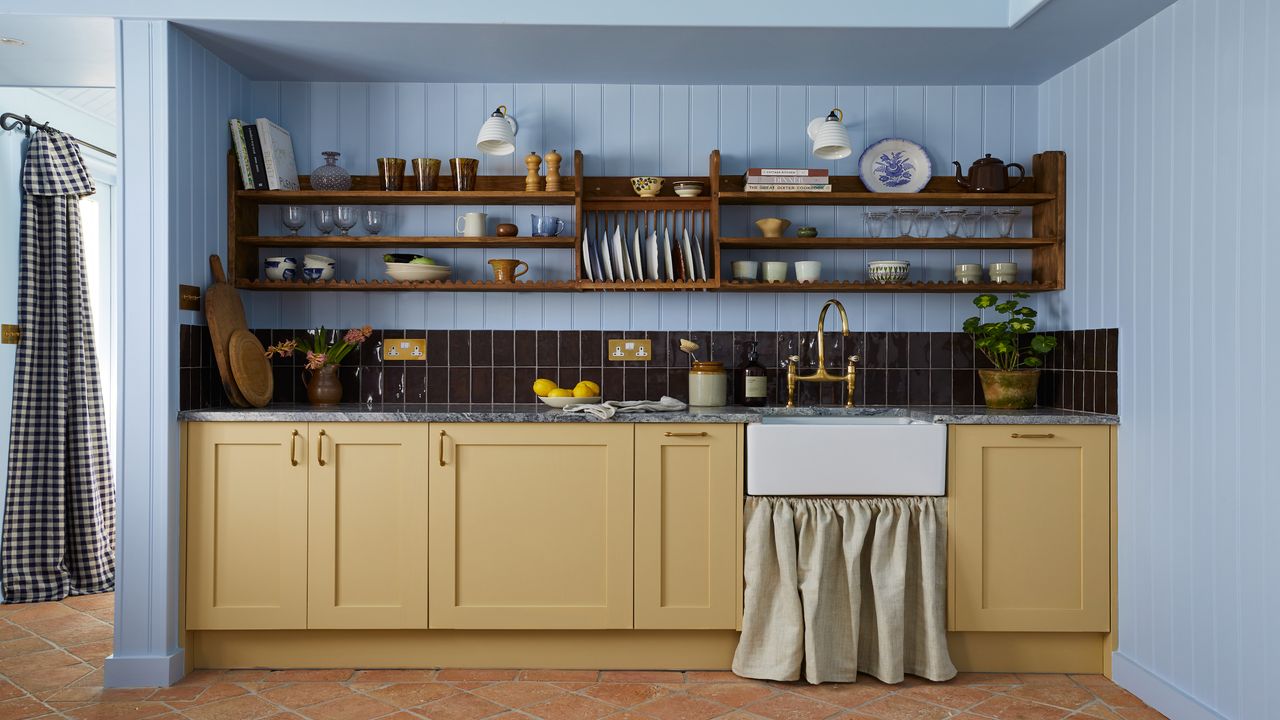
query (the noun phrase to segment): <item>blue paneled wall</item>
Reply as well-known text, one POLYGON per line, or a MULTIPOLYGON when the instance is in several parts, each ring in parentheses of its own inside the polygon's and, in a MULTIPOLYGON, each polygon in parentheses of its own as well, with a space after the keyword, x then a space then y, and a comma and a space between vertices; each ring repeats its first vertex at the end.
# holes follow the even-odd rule
MULTIPOLYGON (((749 165, 826 165, 838 174, 856 174, 856 157, 829 164, 811 157, 805 130, 807 120, 840 105, 857 149, 888 135, 907 137, 927 145, 937 173, 950 173, 953 158, 967 164, 985 152, 1027 164, 1037 150, 1038 92, 1034 86, 802 86, 574 85, 251 82, 250 116, 270 116, 291 130, 302 173, 320 163, 320 151, 340 150, 343 165, 360 174, 373 174, 375 158, 385 154, 403 157, 475 155, 474 139, 480 123, 497 104, 506 104, 521 124, 514 156, 482 158, 482 173, 524 174, 522 159, 530 150, 584 151, 587 175, 706 175, 709 151, 721 149, 725 174, 742 173, 749 165)), ((570 329, 797 329, 810 327, 826 294, 648 293, 244 293, 250 324, 256 327, 371 324, 384 327, 570 329)), ((843 295, 857 325, 874 330, 954 330, 971 309, 968 295, 843 295)), ((954 262, 1019 260, 1029 269, 1029 255, 1005 250, 952 252, 771 251, 755 255, 790 260, 809 257, 822 260, 826 277, 858 278, 866 260, 893 257, 911 260, 917 279, 948 279, 954 262)), ((753 219, 776 215, 817 226, 824 235, 864 235, 861 208, 727 208, 723 222, 725 235, 754 234, 753 219)), ((531 263, 533 278, 568 279, 573 264, 567 250, 463 250, 432 251, 463 279, 483 278, 489 258, 515 255, 531 263)), ((396 234, 452 234, 456 214, 474 209, 490 213, 492 223, 512 219, 528 233, 528 212, 545 210, 571 219, 571 208, 456 207, 398 208, 396 234)), ((339 250, 340 277, 381 277, 380 251, 339 250)), ((263 227, 279 229, 277 212, 264 209, 263 227)), ((212 191, 198 195, 199 210, 219 197, 212 191)), ((205 277, 201 257, 190 260, 196 277, 205 277)), ((208 227, 225 229, 225 219, 209 217, 208 227)), ((208 182, 222 182, 222 172, 204 174, 208 182)))

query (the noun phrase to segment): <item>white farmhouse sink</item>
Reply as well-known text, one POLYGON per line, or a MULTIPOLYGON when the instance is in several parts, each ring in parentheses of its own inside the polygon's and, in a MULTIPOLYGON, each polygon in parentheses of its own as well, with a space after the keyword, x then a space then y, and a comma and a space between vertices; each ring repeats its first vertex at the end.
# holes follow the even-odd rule
POLYGON ((746 487, 749 495, 816 495, 939 496, 945 494, 947 426, 891 416, 764 416, 762 423, 747 425, 747 444, 746 487))

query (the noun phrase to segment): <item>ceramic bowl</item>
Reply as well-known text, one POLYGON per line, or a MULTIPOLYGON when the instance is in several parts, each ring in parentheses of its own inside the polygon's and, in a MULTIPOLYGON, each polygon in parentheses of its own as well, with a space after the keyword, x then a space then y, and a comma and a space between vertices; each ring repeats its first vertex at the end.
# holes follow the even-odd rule
POLYGON ((661 177, 656 177, 645 176, 641 177, 631 177, 631 183, 633 188, 638 195, 642 197, 655 197, 660 191, 663 185, 665 179, 661 177))
POLYGON ((451 274, 450 266, 401 263, 386 263, 386 274, 395 280, 403 282, 414 282, 447 280, 451 274))
POLYGON ((596 404, 601 402, 602 397, 552 397, 538 396, 543 403, 552 407, 561 409, 572 405, 587 404, 596 404))
POLYGON ((883 284, 902 283, 909 277, 910 262, 905 261, 872 261, 867 263, 867 275, 870 280, 883 284))
POLYGON ((328 270, 332 277, 332 271, 326 268, 316 267, 304 267, 301 271, 303 281, 312 282, 319 280, 324 280, 323 274, 328 270))
POLYGON ((321 270, 320 276, 316 279, 325 280, 329 280, 333 278, 336 267, 336 261, 332 258, 325 256, 313 254, 308 254, 304 256, 304 262, 303 266, 305 279, 306 274, 305 270, 317 269, 321 270))
POLYGON ((264 262, 264 271, 267 278, 271 280, 293 280, 297 274, 297 263, 295 258, 281 256, 266 258, 264 262))
POLYGON ((412 253, 389 253, 383 255, 384 262, 402 264, 408 264, 414 259, 424 257, 420 254, 412 253))
POLYGON ((802 283, 809 283, 816 282, 820 279, 822 262, 818 261, 796 261, 794 264, 794 269, 797 282, 802 283))
POLYGON ((702 182, 698 181, 677 181, 673 183, 673 189, 676 194, 681 197, 697 197, 702 193, 704 186, 702 182))
POLYGON ((755 223, 762 233, 764 237, 773 238, 782 237, 791 224, 789 220, 778 218, 763 218, 756 221, 755 223))

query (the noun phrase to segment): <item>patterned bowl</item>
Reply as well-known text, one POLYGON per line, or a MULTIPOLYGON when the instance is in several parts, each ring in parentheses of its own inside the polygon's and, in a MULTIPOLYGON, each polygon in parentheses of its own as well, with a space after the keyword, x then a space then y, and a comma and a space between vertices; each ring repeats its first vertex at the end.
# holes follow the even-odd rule
POLYGON ((655 197, 660 191, 663 185, 665 179, 661 177, 656 177, 645 176, 641 177, 631 177, 631 183, 633 188, 638 195, 642 197, 655 197))
POLYGON ((906 261, 869 261, 867 265, 867 274, 870 281, 886 284, 901 283, 907 280, 909 275, 910 263, 906 261))

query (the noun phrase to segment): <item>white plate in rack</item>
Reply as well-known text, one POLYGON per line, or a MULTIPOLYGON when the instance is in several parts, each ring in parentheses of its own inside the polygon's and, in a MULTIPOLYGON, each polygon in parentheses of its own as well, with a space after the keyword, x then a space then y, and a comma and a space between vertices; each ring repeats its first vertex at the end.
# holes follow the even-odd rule
POLYGON ((665 258, 665 263, 666 277, 668 281, 674 281, 675 277, 672 250, 672 245, 669 230, 664 228, 664 238, 663 247, 665 258))
POLYGON ((881 193, 916 193, 921 191, 932 177, 932 166, 927 152, 921 145, 909 140, 898 138, 887 138, 874 143, 865 150, 859 160, 860 178, 869 191, 881 193))
POLYGON ((592 253, 590 243, 589 232, 584 229, 581 249, 582 257, 583 272, 588 280, 594 280, 592 260, 592 253))

